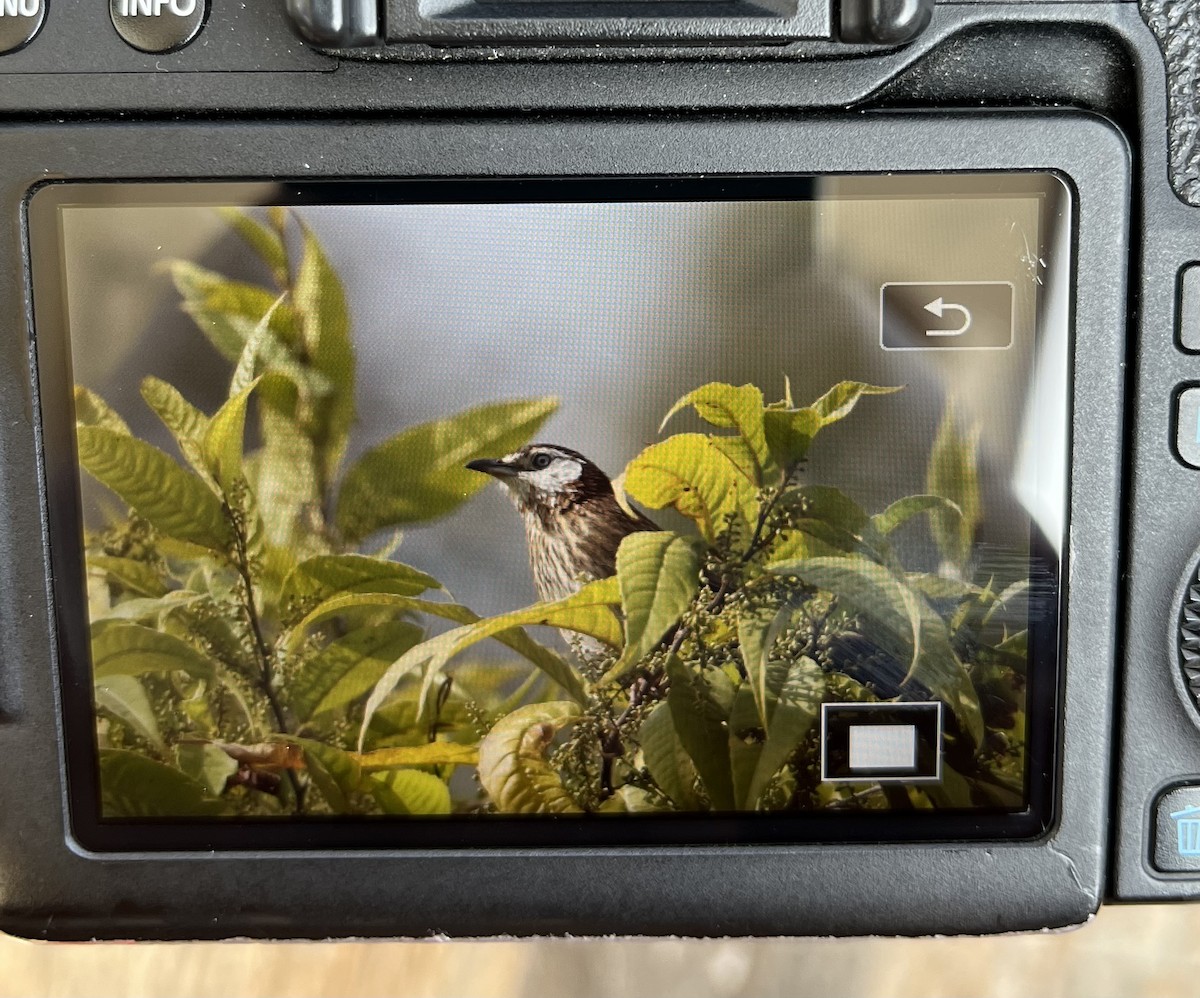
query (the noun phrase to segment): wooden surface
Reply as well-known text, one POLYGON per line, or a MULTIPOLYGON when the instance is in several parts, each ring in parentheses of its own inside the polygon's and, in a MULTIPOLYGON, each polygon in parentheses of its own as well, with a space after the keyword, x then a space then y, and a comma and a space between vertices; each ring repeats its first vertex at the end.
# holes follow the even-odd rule
POLYGON ((0 998, 39 998, 177 996, 382 996, 480 998, 566 998, 643 996, 691 998, 854 995, 867 996, 993 996, 997 998, 1143 996, 1193 998, 1200 992, 1200 906, 1107 907, 1091 925, 1075 932, 976 939, 805 941, 591 941, 268 944, 32 944, 0 936, 0 998))

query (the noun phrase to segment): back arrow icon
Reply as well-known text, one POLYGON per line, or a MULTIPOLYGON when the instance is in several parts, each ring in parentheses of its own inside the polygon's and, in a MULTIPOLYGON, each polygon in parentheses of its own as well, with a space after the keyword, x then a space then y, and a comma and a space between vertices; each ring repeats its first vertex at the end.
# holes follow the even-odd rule
POLYGON ((925 310, 941 319, 947 310, 955 310, 961 313, 963 318, 962 325, 956 329, 940 330, 925 330, 925 335, 931 337, 950 337, 959 336, 968 331, 972 321, 972 315, 966 307, 955 303, 946 303, 941 296, 924 306, 925 310))

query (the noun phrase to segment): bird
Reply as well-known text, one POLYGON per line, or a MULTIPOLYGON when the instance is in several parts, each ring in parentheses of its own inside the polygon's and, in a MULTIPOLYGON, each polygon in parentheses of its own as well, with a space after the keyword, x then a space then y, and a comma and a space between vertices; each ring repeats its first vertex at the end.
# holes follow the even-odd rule
POLYGON ((541 601, 558 601, 575 593, 587 582, 610 577, 616 573, 616 553, 623 539, 634 532, 659 530, 653 521, 638 511, 628 511, 618 501, 610 478, 594 463, 576 450, 554 444, 535 443, 500 458, 480 458, 465 464, 468 469, 490 475, 505 485, 523 520, 533 581, 541 601))

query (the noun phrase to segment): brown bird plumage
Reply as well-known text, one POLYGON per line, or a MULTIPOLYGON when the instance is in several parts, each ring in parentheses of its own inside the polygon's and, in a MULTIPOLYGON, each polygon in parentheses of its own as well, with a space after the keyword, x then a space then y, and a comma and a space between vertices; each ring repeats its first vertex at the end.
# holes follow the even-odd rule
POLYGON ((617 501, 611 482, 601 469, 578 452, 555 444, 533 444, 499 459, 483 459, 470 462, 466 467, 491 475, 504 483, 523 518, 533 579, 541 600, 558 600, 576 592, 584 583, 614 575, 617 549, 625 536, 638 531, 657 530, 657 526, 643 514, 629 515, 617 501))

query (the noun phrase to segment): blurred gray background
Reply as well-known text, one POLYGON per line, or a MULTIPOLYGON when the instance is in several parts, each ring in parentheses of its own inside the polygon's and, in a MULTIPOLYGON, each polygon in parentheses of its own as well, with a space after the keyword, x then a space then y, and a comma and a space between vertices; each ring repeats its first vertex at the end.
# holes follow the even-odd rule
MULTIPOLYGON (((944 406, 952 398, 963 426, 979 426, 985 487, 984 541, 1024 559, 1030 508, 1053 538, 1060 537, 1065 333, 1054 327, 1034 353, 1035 301, 1047 270, 1030 257, 1038 242, 1039 204, 1031 196, 913 200, 866 195, 870 184, 841 181, 827 202, 340 206, 296 208, 316 233, 345 283, 357 354, 359 422, 351 437, 349 460, 404 427, 497 399, 552 395, 562 404, 539 438, 577 448, 615 477, 641 448, 657 440, 661 417, 679 395, 707 381, 754 382, 774 401, 789 375, 797 402, 810 402, 839 379, 907 385, 899 395, 865 399, 847 421, 824 431, 810 457, 808 480, 840 486, 873 513, 905 494, 923 491, 926 461, 944 406), (884 281, 1012 281, 1016 288, 1015 348, 1006 351, 884 352, 879 345, 879 287, 884 281)), ((168 447, 168 440, 137 394, 147 373, 165 378, 210 413, 224 397, 230 370, 184 314, 161 261, 182 257, 242 279, 265 280, 267 276, 219 217, 207 207, 85 207, 66 208, 63 223, 75 379, 112 402, 138 433, 168 447)), ((434 573, 460 601, 487 615, 533 601, 520 523, 500 487, 492 487, 448 519, 409 530, 397 557, 434 573)), ((936 567, 926 528, 916 523, 903 535, 911 567, 936 567)), ((667 431, 696 427, 694 416, 680 416, 667 431)))

